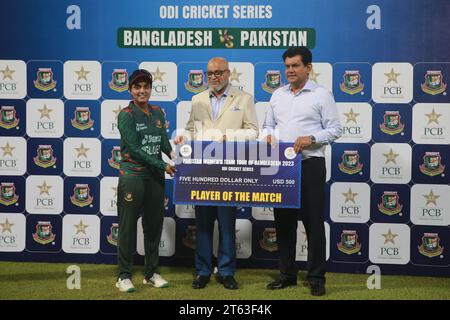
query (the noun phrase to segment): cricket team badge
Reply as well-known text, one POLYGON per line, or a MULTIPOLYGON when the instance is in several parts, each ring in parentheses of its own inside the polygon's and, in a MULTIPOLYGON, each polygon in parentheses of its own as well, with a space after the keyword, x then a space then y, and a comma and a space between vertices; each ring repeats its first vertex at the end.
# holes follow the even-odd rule
POLYGON ((340 170, 345 173, 352 175, 357 173, 361 171, 364 165, 359 162, 359 155, 358 151, 350 151, 346 150, 342 156, 342 160, 338 165, 340 170))
POLYGON ((52 227, 51 222, 47 221, 39 221, 37 225, 36 226, 36 232, 32 234, 33 238, 36 242, 44 245, 53 242, 56 236, 52 231, 52 227))
POLYGON ((446 90, 447 86, 447 84, 443 81, 443 77, 442 73, 439 69, 438 71, 427 71, 424 77, 425 78, 425 82, 421 84, 421 87, 424 92, 428 94, 435 95, 442 93, 446 90))
POLYGON ((400 213, 403 207, 399 202, 399 197, 398 192, 392 191, 384 191, 381 203, 378 204, 378 210, 384 214, 391 216, 400 213))
POLYGON ((420 246, 418 246, 418 249, 421 254, 427 257, 432 258, 441 255, 444 249, 445 248, 440 245, 440 239, 438 233, 424 233, 423 237, 422 238, 422 242, 420 246))
POLYGON ((92 127, 95 121, 91 119, 91 112, 89 108, 90 107, 76 107, 75 111, 74 112, 74 117, 71 121, 72 126, 80 130, 84 130, 88 129, 92 127))
POLYGON ((71 203, 79 207, 83 207, 87 206, 91 204, 93 200, 93 198, 90 194, 90 189, 88 184, 75 184, 73 191, 73 195, 70 198, 71 203))
POLYGON ((39 145, 37 149, 37 153, 36 157, 33 158, 35 164, 43 168, 47 168, 54 165, 57 159, 58 158, 54 157, 53 150, 51 145, 39 145))
POLYGON ((53 73, 51 68, 39 68, 37 72, 37 79, 33 81, 34 85, 37 89, 45 92, 51 90, 55 88, 57 83, 53 78, 53 73))
POLYGON ((394 135, 400 133, 404 130, 404 124, 401 123, 401 117, 399 113, 399 111, 385 111, 383 118, 384 118, 384 122, 380 125, 380 130, 385 133, 390 135, 394 135))
POLYGON ((342 91, 351 95, 357 94, 357 93, 361 92, 364 88, 364 84, 361 80, 361 76, 358 70, 346 70, 343 76, 344 81, 340 84, 340 87, 342 91))
POLYGON ((0 127, 1 127, 5 129, 9 129, 13 128, 17 126, 19 122, 19 120, 17 117, 16 111, 14 106, 1 106, 0 111, 1 116, 0 117, 0 127))
POLYGON ((127 69, 114 69, 112 73, 112 78, 110 82, 109 83, 109 87, 113 90, 117 92, 123 92, 127 90, 128 90, 128 74, 126 70, 127 69))
POLYGON ((19 197, 15 192, 16 190, 14 183, 8 182, 2 182, 0 186, 1 190, 0 198, 0 202, 2 205, 9 206, 14 204, 18 201, 19 197))
POLYGON ((425 154, 423 157, 423 164, 420 165, 419 168, 422 173, 427 175, 430 176, 435 176, 441 174, 445 170, 445 166, 442 165, 441 161, 441 157, 439 152, 425 152, 425 154))
POLYGON ((278 250, 277 241, 276 228, 265 228, 263 232, 263 238, 259 240, 260 247, 267 251, 272 252, 276 251, 278 250))
POLYGON ((358 235, 356 231, 354 230, 343 230, 341 234, 341 240, 337 245, 338 249, 342 252, 349 255, 359 252, 361 249, 361 245, 358 241, 358 235))
POLYGON ((205 83, 203 70, 189 70, 188 78, 188 82, 185 83, 185 89, 189 91, 194 93, 198 93, 204 91, 207 87, 207 83, 205 83))

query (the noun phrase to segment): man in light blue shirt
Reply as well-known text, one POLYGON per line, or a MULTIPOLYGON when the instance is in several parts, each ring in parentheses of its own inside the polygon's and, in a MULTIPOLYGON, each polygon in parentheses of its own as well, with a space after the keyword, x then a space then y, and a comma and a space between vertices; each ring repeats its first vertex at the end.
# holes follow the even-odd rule
POLYGON ((326 172, 324 154, 325 146, 341 136, 341 126, 337 109, 333 96, 328 90, 314 83, 308 79, 312 68, 312 55, 307 47, 290 47, 283 55, 286 77, 289 84, 278 89, 273 93, 263 126, 263 131, 262 135, 267 143, 274 144, 278 140, 285 142, 293 142, 295 153, 302 152, 301 209, 275 208, 274 212, 278 250, 280 257, 280 275, 278 279, 268 284, 267 288, 273 290, 297 284, 296 246, 297 238, 297 214, 300 214, 306 231, 308 242, 308 273, 307 277, 312 295, 320 296, 325 294, 326 245, 323 213, 325 197, 324 188, 326 177, 326 172))
POLYGON ((211 103, 212 109, 213 120, 217 120, 218 117, 220 113, 220 111, 224 106, 230 90, 230 86, 227 85, 224 90, 224 91, 218 98, 213 91, 210 91, 209 95, 211 103))

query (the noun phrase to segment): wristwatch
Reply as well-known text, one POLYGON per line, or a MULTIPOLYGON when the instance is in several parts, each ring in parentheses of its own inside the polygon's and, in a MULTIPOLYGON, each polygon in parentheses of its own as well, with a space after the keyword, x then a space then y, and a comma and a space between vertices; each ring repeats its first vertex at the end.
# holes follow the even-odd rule
POLYGON ((315 138, 312 134, 311 136, 310 134, 311 144, 315 144, 316 143, 316 139, 315 138))

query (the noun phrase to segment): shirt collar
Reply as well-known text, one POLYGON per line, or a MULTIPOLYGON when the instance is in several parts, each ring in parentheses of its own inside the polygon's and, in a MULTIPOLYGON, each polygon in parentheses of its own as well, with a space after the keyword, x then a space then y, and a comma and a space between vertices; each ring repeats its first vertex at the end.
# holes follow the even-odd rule
MULTIPOLYGON (((133 111, 143 113, 141 114, 145 114, 138 106, 134 104, 134 101, 130 101, 130 104, 128 104, 132 107, 133 111)), ((152 114, 151 109, 152 111, 150 104, 147 104, 147 107, 150 115, 152 114)))
MULTIPOLYGON (((227 97, 229 94, 230 88, 231 90, 231 86, 229 83, 221 96, 222 98, 222 96, 227 97)), ((209 90, 209 96, 210 98, 215 97, 215 96, 211 90, 209 90)))
MULTIPOLYGON (((309 79, 308 79, 304 87, 298 92, 294 95, 297 95, 303 92, 310 92, 315 90, 318 86, 318 85, 309 79)), ((290 84, 286 86, 286 90, 290 93, 292 93, 291 89, 291 85, 290 84)))

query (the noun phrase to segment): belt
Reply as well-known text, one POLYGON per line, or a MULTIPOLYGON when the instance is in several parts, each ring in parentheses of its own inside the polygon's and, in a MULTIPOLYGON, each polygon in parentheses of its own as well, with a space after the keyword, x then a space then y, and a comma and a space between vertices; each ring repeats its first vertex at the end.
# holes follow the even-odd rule
POLYGON ((306 157, 302 158, 302 159, 301 161, 313 159, 318 159, 323 158, 325 157, 313 156, 308 156, 310 157, 306 157))

